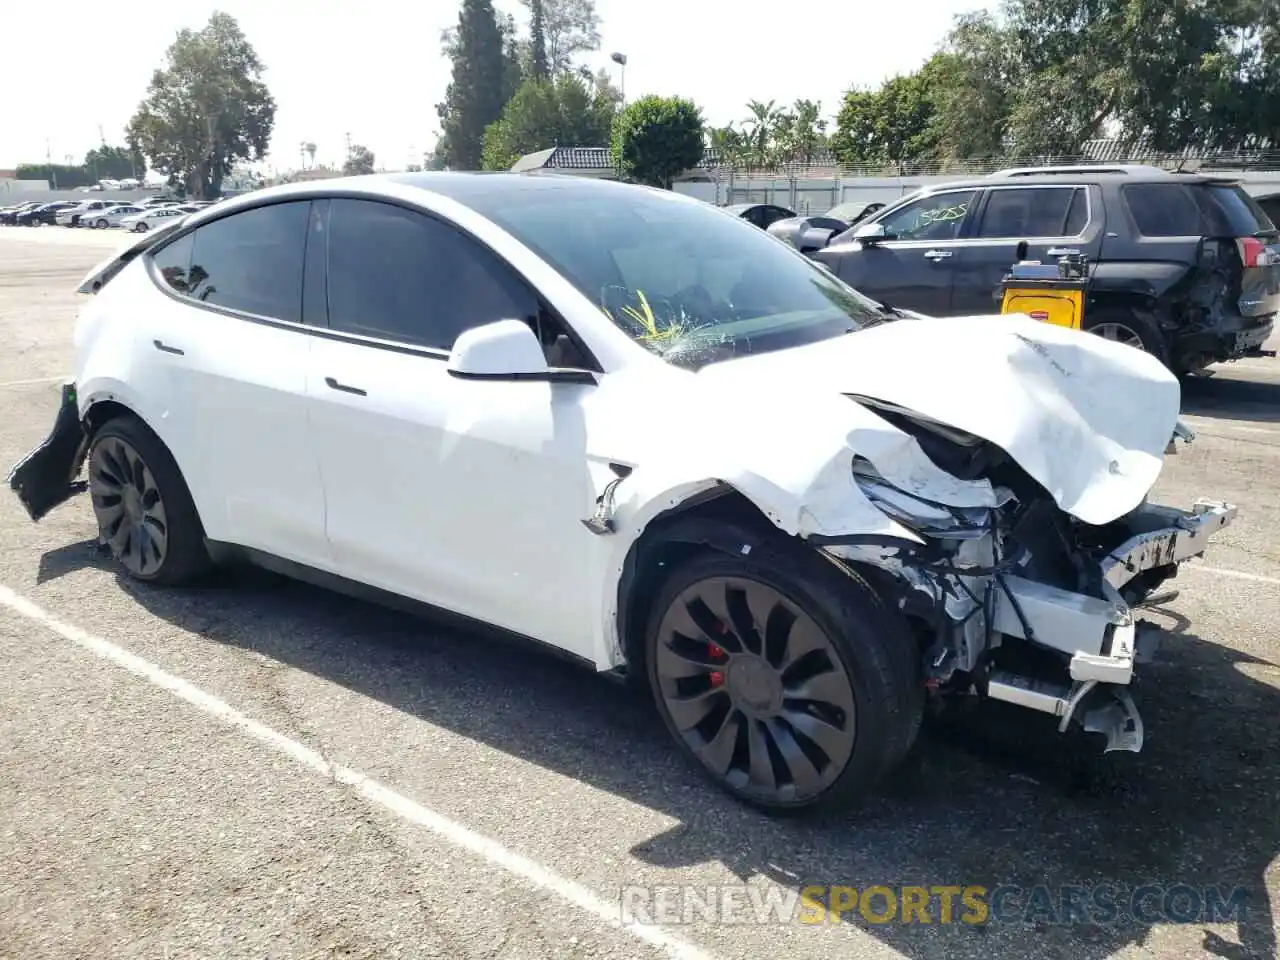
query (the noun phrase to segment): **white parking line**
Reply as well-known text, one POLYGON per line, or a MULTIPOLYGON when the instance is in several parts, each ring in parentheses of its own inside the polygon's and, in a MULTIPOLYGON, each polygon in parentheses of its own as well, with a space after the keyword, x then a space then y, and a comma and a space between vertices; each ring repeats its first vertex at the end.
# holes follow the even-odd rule
POLYGON ((0 382, 0 388, 63 382, 69 379, 68 375, 47 377, 31 379, 0 382))
POLYGON ((325 759, 321 754, 248 716, 202 689, 117 645, 60 620, 20 594, 0 584, 0 604, 86 650, 126 670, 297 762, 308 770, 349 787, 369 801, 506 871, 569 903, 611 927, 623 931, 679 960, 711 960, 711 955, 660 927, 622 921, 621 905, 609 903, 585 887, 420 804, 353 769, 325 759))
POLYGON ((1181 569, 1200 572, 1232 579, 1280 586, 1280 578, 1273 577, 1207 566, 1191 563, 1184 565, 1181 569))

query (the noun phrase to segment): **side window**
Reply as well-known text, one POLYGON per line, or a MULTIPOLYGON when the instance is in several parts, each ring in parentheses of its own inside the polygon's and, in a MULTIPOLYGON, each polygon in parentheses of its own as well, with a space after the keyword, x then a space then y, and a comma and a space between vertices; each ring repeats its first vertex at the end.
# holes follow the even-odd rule
POLYGON ((233 214, 200 227, 190 235, 193 244, 183 294, 203 302, 265 317, 300 322, 304 250, 309 201, 295 201, 255 208, 233 214))
MULTIPOLYGON (((1020 188, 991 190, 977 235, 983 238, 1010 239, 1071 236, 1079 232, 1080 226, 1068 233, 1067 222, 1072 211, 1074 197, 1082 191, 1074 189, 1050 187, 1038 188, 1020 188)), ((1082 221, 1086 206, 1081 202, 1079 216, 1082 221)))
POLYGON ((943 193, 925 197, 894 212, 879 221, 884 226, 886 233, 900 240, 932 241, 956 239, 969 208, 977 191, 943 193))
POLYGON ((175 291, 185 295, 188 291, 188 276, 194 242, 194 234, 189 234, 166 245, 152 255, 152 259, 167 284, 175 291))
POLYGON ((447 351, 461 332, 501 319, 521 319, 536 325, 540 307, 534 294, 490 252, 456 229, 434 218, 389 204, 354 199, 332 199, 328 227, 328 300, 330 325, 333 329, 447 351))
POLYGON ((1200 236, 1202 231, 1200 211, 1194 200, 1181 184, 1135 184, 1122 187, 1122 196, 1140 234, 1146 237, 1185 237, 1200 236))
POLYGON ((1089 207, 1088 188, 1078 188, 1073 191, 1071 203, 1068 209, 1064 231, 1063 235, 1069 237, 1077 236, 1083 232, 1087 225, 1089 214, 1089 207))

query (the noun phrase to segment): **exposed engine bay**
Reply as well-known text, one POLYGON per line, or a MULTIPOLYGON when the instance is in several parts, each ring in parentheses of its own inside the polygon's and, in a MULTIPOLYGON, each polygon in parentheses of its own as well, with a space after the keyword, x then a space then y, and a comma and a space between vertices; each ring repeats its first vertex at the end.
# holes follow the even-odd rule
MULTIPOLYGON (((1046 491, 996 445, 888 403, 856 395, 854 399, 913 437, 935 465, 962 480, 987 480, 997 492, 996 508, 958 508, 935 503, 891 486, 866 459, 854 460, 854 476, 860 488, 881 510, 921 536, 926 544, 836 543, 823 548, 841 560, 874 570, 876 582, 914 623, 923 639, 925 684, 937 694, 977 694, 1054 715, 1063 733, 1074 723, 1106 737, 1106 750, 1141 750, 1144 726, 1129 691, 1135 665, 1153 657, 1159 630, 1135 619, 1135 611, 1171 600, 1177 592, 1157 593, 1176 572, 1180 561, 1202 554, 1211 535, 1234 520, 1235 506, 1202 500, 1188 512, 1146 503, 1103 527, 1087 524, 1063 511, 1046 491)), ((1193 436, 1181 426, 1178 434, 1187 441, 1193 436)))

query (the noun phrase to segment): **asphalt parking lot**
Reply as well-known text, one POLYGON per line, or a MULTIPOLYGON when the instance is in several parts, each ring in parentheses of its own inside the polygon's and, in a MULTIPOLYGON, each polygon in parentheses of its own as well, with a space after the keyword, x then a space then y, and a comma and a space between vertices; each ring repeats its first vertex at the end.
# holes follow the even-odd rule
MULTIPOLYGON (((1182 595, 1157 614, 1165 644, 1140 693, 1148 740, 1144 752, 1081 765, 1054 736, 1019 717, 984 713, 958 733, 928 732, 905 771, 863 808, 824 822, 773 822, 733 804, 683 764, 645 703, 607 682, 534 652, 455 632, 255 572, 232 573, 197 591, 145 589, 120 579, 97 552, 90 505, 80 497, 34 526, 6 490, 0 503, 0 823, 0 958, 541 958, 685 956, 690 958, 1275 957, 1280 863, 1280 360, 1249 360, 1187 390, 1184 409, 1198 439, 1170 461, 1157 493, 1179 506, 1205 495, 1237 502, 1241 515, 1205 558, 1177 580, 1182 595), (617 924, 623 893, 673 887, 788 894, 811 884, 868 887, 1064 887, 1248 888, 1248 907, 1228 922, 1081 922, 1027 910, 1017 923, 876 923, 856 910, 825 924, 670 916, 666 925, 617 924)), ((6 469, 47 434, 70 358, 79 277, 128 238, 114 232, 0 228, 0 467, 6 469)))

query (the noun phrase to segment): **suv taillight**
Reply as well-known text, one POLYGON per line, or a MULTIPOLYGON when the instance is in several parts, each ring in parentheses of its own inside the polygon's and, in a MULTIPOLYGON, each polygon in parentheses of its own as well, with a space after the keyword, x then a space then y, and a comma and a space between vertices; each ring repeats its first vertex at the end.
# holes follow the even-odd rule
POLYGON ((1280 253, 1255 237, 1246 237, 1238 240, 1241 257, 1244 267, 1248 268, 1280 265, 1280 253))

